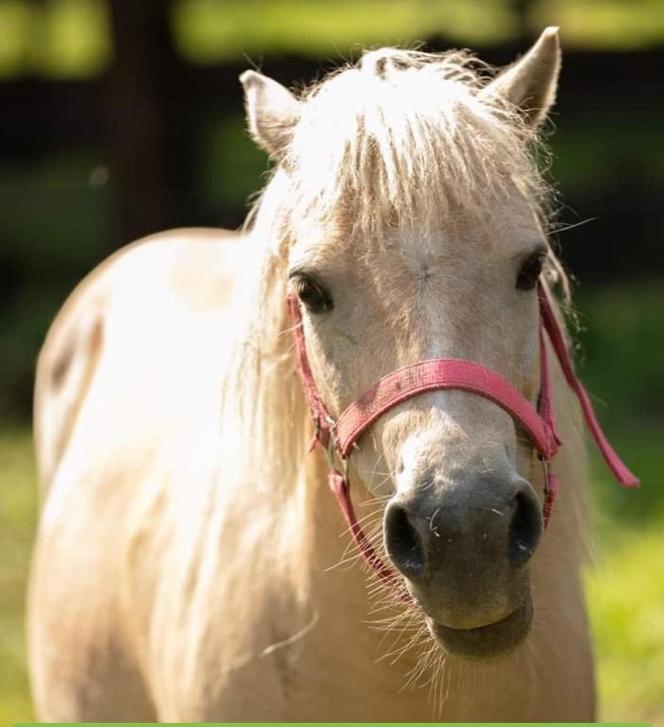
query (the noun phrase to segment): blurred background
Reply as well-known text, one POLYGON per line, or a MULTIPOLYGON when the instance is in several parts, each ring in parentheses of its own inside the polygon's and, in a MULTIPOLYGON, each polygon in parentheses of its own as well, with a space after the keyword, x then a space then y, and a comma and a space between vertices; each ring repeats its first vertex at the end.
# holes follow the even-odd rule
POLYGON ((562 195, 558 241, 567 267, 577 278, 579 366, 612 440, 644 483, 639 492, 623 492, 594 461, 596 557, 586 576, 598 659, 602 719, 664 723, 664 494, 659 477, 664 447, 664 378, 660 363, 664 349, 664 0, 119 0, 0 0, 0 579, 0 724, 32 718, 25 664, 23 624, 24 589, 36 516, 35 479, 30 436, 30 411, 35 357, 50 322, 74 284, 100 260, 131 239, 169 227, 197 225, 237 227, 245 217, 247 196, 261 186, 268 160, 245 136, 238 73, 252 66, 295 87, 358 55, 361 48, 423 41, 426 51, 468 46, 494 65, 512 62, 547 24, 561 25, 564 59, 560 93, 552 124, 553 174, 562 195))

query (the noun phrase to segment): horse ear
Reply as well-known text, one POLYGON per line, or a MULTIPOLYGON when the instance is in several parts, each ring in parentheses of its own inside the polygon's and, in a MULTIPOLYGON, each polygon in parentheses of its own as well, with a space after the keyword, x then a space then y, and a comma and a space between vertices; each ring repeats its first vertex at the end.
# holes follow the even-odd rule
POLYGON ((501 96, 522 109, 529 125, 536 127, 545 119, 555 100, 557 85, 561 62, 561 54, 557 27, 548 27, 542 33, 537 41, 523 57, 505 69, 480 92, 482 96, 501 96))
POLYGON ((250 133, 255 142, 275 160, 279 160, 283 157, 287 145, 290 140, 293 128, 299 117, 299 102, 286 88, 277 82, 257 72, 248 70, 239 77, 244 89, 247 119, 250 133))

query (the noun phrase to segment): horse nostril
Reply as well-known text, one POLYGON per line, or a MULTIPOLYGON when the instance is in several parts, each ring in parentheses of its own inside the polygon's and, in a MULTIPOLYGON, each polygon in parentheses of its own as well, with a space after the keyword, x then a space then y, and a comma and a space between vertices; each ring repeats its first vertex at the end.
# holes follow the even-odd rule
POLYGON ((386 550, 391 560, 403 575, 410 579, 416 578, 423 573, 426 563, 424 551, 420 537, 410 518, 406 509, 395 501, 388 505, 385 515, 385 522, 384 526, 386 550))
POLYGON ((515 566, 523 565, 532 557, 539 542, 542 531, 542 518, 539 504, 535 496, 523 491, 515 497, 516 505, 510 525, 508 540, 508 558, 511 564, 515 566))

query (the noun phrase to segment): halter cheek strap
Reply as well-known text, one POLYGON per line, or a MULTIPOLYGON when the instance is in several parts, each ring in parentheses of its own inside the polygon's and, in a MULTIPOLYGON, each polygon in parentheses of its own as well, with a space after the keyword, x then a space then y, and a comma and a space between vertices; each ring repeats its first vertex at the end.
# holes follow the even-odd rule
POLYGON ((579 401, 585 421, 602 456, 615 478, 623 487, 638 487, 640 483, 638 479, 624 464, 607 439, 598 421, 588 394, 580 380, 576 376, 563 333, 558 322, 545 289, 541 285, 539 289, 541 320, 541 328, 546 331, 556 354, 567 382, 579 401))
POLYGON ((587 425, 603 457, 619 483, 627 487, 638 486, 639 482, 619 458, 602 431, 587 393, 575 374, 563 334, 545 289, 541 284, 538 288, 540 310, 540 391, 536 409, 525 396, 500 374, 477 363, 459 359, 435 359, 420 361, 396 370, 378 380, 354 401, 335 419, 331 416, 316 387, 308 360, 299 301, 293 293, 288 298, 289 313, 292 319, 298 371, 315 427, 312 449, 319 443, 326 449, 330 463, 329 485, 334 493, 358 549, 383 582, 398 587, 401 599, 410 600, 400 577, 379 558, 357 521, 350 496, 347 469, 349 456, 361 435, 389 410, 420 393, 438 390, 461 389, 487 398, 507 412, 525 430, 546 470, 543 521, 548 526, 558 489, 557 480, 549 464, 561 445, 555 426, 545 334, 549 339, 568 383, 578 398, 587 425), (343 473, 334 464, 335 454, 339 460, 343 473))

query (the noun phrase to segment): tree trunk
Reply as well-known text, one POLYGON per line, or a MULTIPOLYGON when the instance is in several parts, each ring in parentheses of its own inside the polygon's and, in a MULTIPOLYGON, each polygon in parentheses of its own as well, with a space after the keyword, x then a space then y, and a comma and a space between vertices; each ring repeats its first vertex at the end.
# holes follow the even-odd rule
POLYGON ((187 181, 187 158, 181 108, 176 91, 183 67, 173 48, 169 24, 171 3, 166 0, 109 0, 114 56, 107 87, 107 107, 113 148, 110 155, 112 161, 111 178, 118 195, 118 244, 169 227, 185 224, 184 215, 187 181))

